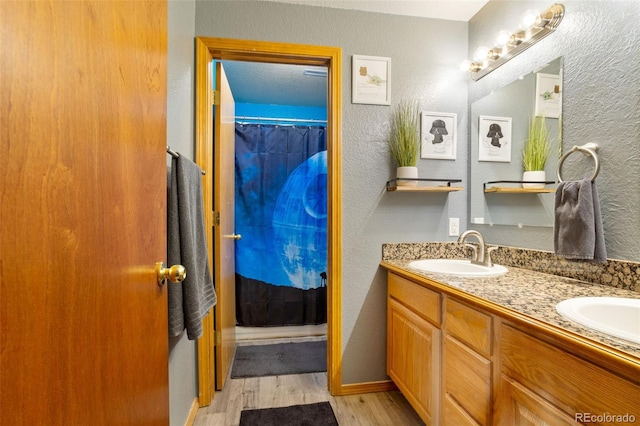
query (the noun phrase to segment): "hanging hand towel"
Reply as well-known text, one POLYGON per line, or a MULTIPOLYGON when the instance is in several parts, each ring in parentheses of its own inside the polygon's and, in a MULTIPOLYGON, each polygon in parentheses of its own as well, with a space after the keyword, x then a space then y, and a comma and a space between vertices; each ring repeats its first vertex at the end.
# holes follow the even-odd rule
POLYGON ((183 283, 168 283, 169 323, 169 336, 178 336, 186 327, 189 340, 194 340, 202 335, 202 319, 216 303, 216 295, 209 267, 204 218, 201 180, 202 176, 201 169, 188 159, 181 156, 172 160, 168 210, 168 265, 181 264, 186 268, 187 275, 183 283))
POLYGON ((555 196, 555 212, 554 245, 556 255, 575 260, 588 260, 602 263, 606 261, 606 251, 597 189, 595 183, 588 179, 577 181, 559 182, 555 196))

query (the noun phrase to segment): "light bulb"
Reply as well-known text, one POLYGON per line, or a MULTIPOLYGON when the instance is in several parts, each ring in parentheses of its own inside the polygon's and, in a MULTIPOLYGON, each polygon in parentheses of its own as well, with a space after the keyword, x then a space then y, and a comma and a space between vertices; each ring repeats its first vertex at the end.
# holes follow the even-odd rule
POLYGON ((472 63, 470 60, 464 60, 460 65, 460 70, 463 71, 469 71, 470 67, 472 63))
POLYGON ((524 30, 532 28, 536 23, 539 19, 539 12, 535 10, 527 10, 524 15, 521 22, 521 29, 525 29, 524 30))
POLYGON ((475 61, 482 61, 486 60, 487 56, 488 53, 490 49, 489 48, 484 46, 479 46, 475 51, 473 56, 475 61))
POLYGON ((509 41, 511 34, 510 32, 506 30, 501 30, 497 35, 494 43, 496 47, 502 48, 506 46, 509 41))

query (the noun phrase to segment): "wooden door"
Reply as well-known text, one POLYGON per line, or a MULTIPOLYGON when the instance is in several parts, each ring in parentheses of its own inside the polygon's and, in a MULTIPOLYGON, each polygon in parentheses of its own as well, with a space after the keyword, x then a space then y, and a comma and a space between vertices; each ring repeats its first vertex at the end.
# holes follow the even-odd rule
POLYGON ((215 107, 214 166, 214 210, 219 214, 220 222, 214 229, 214 265, 215 281, 218 300, 215 309, 215 331, 217 336, 215 350, 215 363, 216 389, 222 389, 232 362, 236 346, 235 271, 235 224, 234 220, 235 172, 235 102, 221 62, 216 62, 216 90, 219 94, 215 107))
POLYGON ((167 308, 166 290, 157 284, 154 264, 166 258, 166 116, 167 5, 165 1, 126 2, 82 1, 42 1, 34 2, 0 2, 0 117, 0 282, 1 312, 0 363, 0 425, 158 425, 169 424, 167 308))

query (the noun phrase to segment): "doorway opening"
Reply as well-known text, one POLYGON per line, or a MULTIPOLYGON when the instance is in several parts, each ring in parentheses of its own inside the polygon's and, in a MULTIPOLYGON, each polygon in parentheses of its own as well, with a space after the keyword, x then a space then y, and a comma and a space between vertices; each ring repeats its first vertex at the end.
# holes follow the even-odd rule
MULTIPOLYGON (((341 96, 342 54, 340 48, 317 46, 212 38, 196 38, 196 161, 206 172, 204 186, 205 205, 210 206, 215 195, 213 178, 214 170, 212 106, 213 100, 211 69, 214 60, 242 61, 278 64, 292 64, 327 68, 326 142, 327 150, 327 212, 327 265, 326 272, 327 306, 327 380, 329 391, 334 395, 342 394, 341 355, 341 279, 342 275, 341 260, 341 215, 341 96)), ((232 353, 235 349, 235 331, 226 330, 221 321, 214 321, 212 314, 205 318, 205 332, 198 345, 199 405, 208 405, 212 399, 215 379, 214 362, 217 369, 225 369, 220 364, 219 354, 232 353), (225 333, 233 333, 232 339, 226 338, 225 333)), ((215 309, 215 317, 224 317, 225 295, 218 293, 218 304, 215 309)), ((218 248, 216 232, 211 231, 211 261, 214 271, 217 266, 213 259, 214 245, 218 248)), ((212 211, 206 218, 208 231, 214 229, 214 215, 212 211)), ((230 357, 222 357, 229 363, 230 357)), ((215 282, 217 291, 219 283, 215 282)), ((217 252, 216 257, 222 255, 217 252)))
POLYGON ((235 242, 236 341, 326 336, 327 308, 327 87, 327 68, 317 66, 221 60, 234 99, 235 111, 235 234, 240 236, 235 242))

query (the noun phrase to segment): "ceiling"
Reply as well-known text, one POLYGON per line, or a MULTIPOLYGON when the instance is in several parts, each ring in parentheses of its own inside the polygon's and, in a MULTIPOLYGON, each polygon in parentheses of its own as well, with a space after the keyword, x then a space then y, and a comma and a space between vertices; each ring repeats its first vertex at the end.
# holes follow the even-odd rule
POLYGON ((326 71, 326 67, 320 67, 250 62, 222 61, 235 101, 241 103, 268 104, 300 106, 326 107, 327 87, 327 78, 323 77, 304 75, 305 70, 317 71, 322 70, 326 71))
MULTIPOLYGON (((236 102, 245 103, 326 107, 327 81, 324 77, 303 75, 305 70, 317 70, 321 67, 229 61, 222 61, 236 102)), ((367 1, 335 0, 261 0, 334 8, 358 10, 381 13, 464 21, 469 21, 489 0, 396 0, 392 1, 374 0, 367 1)))
POLYGON ((345 9, 357 10, 390 14, 413 16, 462 21, 468 21, 490 0, 370 0, 366 1, 348 0, 261 0, 267 1, 345 9))

